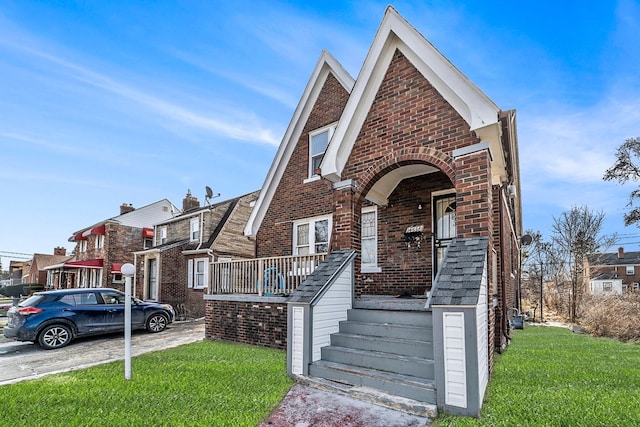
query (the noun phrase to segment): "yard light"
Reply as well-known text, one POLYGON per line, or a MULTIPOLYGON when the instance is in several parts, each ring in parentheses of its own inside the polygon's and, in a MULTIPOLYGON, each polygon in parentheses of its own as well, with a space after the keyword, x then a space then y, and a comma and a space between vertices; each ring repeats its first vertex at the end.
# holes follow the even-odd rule
POLYGON ((121 266, 121 272, 125 277, 125 315, 124 319, 125 341, 125 350, 124 348, 125 356, 125 379, 127 380, 131 379, 131 281, 135 271, 134 265, 130 263, 127 263, 121 266))

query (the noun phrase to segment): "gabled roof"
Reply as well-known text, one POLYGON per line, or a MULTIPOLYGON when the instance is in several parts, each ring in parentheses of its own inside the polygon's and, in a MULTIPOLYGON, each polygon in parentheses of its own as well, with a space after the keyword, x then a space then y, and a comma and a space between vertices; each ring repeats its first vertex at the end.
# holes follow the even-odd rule
POLYGON ((98 227, 106 223, 110 222, 132 227, 140 228, 151 227, 156 223, 171 217, 181 211, 166 198, 136 209, 104 220, 96 223, 88 227, 83 228, 75 232, 68 240, 75 241, 77 236, 81 235, 86 232, 98 227))
POLYGON ((333 182, 340 181, 342 173, 360 130, 396 50, 400 51, 447 101, 469 125, 471 130, 475 131, 481 140, 489 142, 494 156, 500 153, 499 160, 504 157, 500 140, 499 107, 495 104, 395 10, 392 6, 388 6, 385 15, 372 44, 338 125, 326 151, 321 166, 321 175, 333 182))
POLYGON ((244 235, 251 236, 256 234, 271 202, 293 152, 315 103, 330 72, 346 90, 349 94, 354 84, 354 80, 336 59, 327 51, 323 50, 308 82, 278 149, 276 155, 264 181, 260 195, 245 228, 244 235))
POLYGON ((607 266, 630 265, 640 265, 640 252, 627 252, 625 251, 622 258, 619 258, 617 252, 609 253, 600 253, 592 254, 587 256, 588 263, 592 266, 607 266))

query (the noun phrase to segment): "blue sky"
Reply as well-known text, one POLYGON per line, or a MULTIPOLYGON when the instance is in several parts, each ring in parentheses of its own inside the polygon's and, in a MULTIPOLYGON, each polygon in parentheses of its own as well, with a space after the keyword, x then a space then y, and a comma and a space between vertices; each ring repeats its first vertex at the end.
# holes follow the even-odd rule
MULTIPOLYGON (((188 189, 203 202, 207 184, 224 199, 260 188, 287 125, 322 49, 329 51, 356 78, 388 3, 381 1, 327 2, 182 1, 178 2, 132 1, 56 1, 0 0, 0 241, 3 266, 8 267, 7 253, 52 253, 54 246, 74 247, 67 239, 77 230, 117 214, 123 201, 138 208, 166 197, 179 207, 188 189)), ((640 234, 635 227, 625 228, 622 219, 630 187, 601 181, 604 170, 613 163, 615 150, 626 138, 640 136, 640 2, 628 0, 590 2, 561 0, 528 2, 439 0, 396 2, 392 5, 502 109, 517 109, 525 226, 550 236, 553 219, 572 207, 586 205, 607 215, 605 232, 623 234, 622 245, 637 251, 640 234)))

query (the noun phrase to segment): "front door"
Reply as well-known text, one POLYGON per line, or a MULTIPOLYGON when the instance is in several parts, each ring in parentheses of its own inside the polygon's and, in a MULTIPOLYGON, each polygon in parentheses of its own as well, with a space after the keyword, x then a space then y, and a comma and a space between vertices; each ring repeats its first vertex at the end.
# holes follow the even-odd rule
POLYGON ((434 237, 435 235, 434 244, 434 276, 439 269, 443 259, 446 249, 456 235, 456 197, 454 193, 434 198, 434 237))
POLYGON ((158 300, 157 277, 157 259, 153 258, 148 260, 147 274, 146 277, 148 278, 147 283, 147 290, 146 294, 148 299, 153 300, 158 300))

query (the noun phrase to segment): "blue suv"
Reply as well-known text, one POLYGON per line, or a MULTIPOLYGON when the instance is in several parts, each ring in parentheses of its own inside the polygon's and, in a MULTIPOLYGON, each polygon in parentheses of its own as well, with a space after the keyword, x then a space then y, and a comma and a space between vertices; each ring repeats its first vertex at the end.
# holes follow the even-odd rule
MULTIPOLYGON (((7 313, 8 322, 3 331, 4 337, 22 341, 36 341, 43 349, 56 349, 67 345, 75 338, 85 336, 112 333, 124 330, 125 294, 115 289, 103 288, 79 288, 39 292, 35 293, 15 307, 10 308, 7 313)), ((175 318, 175 312, 171 305, 144 301, 132 297, 131 312, 131 321, 132 329, 145 329, 151 333, 162 332, 175 318)))

